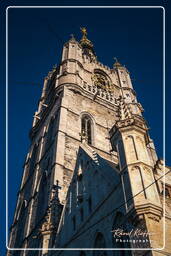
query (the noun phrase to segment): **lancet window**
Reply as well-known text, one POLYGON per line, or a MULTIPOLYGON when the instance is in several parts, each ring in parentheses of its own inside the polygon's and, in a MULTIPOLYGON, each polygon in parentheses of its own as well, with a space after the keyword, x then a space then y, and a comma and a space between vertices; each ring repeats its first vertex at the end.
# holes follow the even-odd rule
POLYGON ((85 141, 89 144, 92 145, 92 121, 89 115, 87 115, 87 114, 83 116, 81 122, 81 136, 82 142, 85 141))

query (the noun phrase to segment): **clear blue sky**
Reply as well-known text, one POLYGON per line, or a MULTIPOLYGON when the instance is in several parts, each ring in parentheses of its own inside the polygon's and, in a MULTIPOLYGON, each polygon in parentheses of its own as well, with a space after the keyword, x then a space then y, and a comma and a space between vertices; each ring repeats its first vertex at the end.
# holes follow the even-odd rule
MULTIPOLYGON (((162 71, 163 63, 162 21, 163 13, 163 9, 106 9, 49 9, 9 9, 9 85, 9 142, 8 146, 9 152, 9 206, 8 210, 9 220, 9 224, 11 224, 15 207, 17 195, 22 175, 22 167, 30 143, 29 141, 28 134, 32 124, 33 115, 37 108, 37 104, 40 97, 43 83, 43 79, 54 64, 59 64, 63 45, 70 37, 72 32, 78 40, 81 38, 80 30, 81 25, 87 27, 88 33, 88 38, 93 42, 95 51, 98 57, 99 61, 112 68, 114 62, 113 57, 117 57, 120 62, 127 67, 130 72, 133 81, 133 85, 139 101, 145 109, 144 115, 150 127, 150 134, 155 144, 158 156, 162 158, 163 154, 163 75, 162 71)), ((166 75, 166 126, 168 130, 166 130, 166 163, 171 165, 169 141, 169 112, 169 98, 170 90, 168 82, 168 77, 166 75)), ((60 5, 62 2, 52 1, 28 1, 8 1, 8 5, 30 5, 34 3, 34 5, 60 5)), ((166 4, 166 15, 169 9, 166 1, 147 1, 138 1, 142 5, 162 5, 166 4)), ((135 5, 136 1, 109 1, 108 5, 126 4, 135 5)), ((4 97, 5 90, 5 76, 1 80, 1 88, 4 97)), ((103 1, 94 2, 94 5, 104 5, 103 1)), ((63 5, 72 5, 68 1, 63 1, 63 5)), ((169 44, 169 39, 167 34, 167 47, 169 44)), ((5 48, 1 54, 5 57, 5 48)), ((5 46, 4 38, 1 46, 5 46)), ((5 71, 4 64, 1 70, 5 71)), ((3 96, 2 102, 6 104, 3 96)), ((2 16, 3 24, 5 16, 2 16)), ((1 116, 4 116, 4 108, 1 116)), ((5 33, 5 26, 2 31, 5 33)), ((169 71, 168 65, 166 70, 169 71)))

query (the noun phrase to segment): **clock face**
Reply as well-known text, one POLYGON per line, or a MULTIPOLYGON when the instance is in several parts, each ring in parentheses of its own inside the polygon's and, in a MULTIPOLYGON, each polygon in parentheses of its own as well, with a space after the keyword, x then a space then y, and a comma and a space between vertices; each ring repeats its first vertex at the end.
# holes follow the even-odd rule
POLYGON ((107 84, 106 77, 104 75, 97 73, 93 75, 92 80, 94 81, 94 85, 98 88, 100 88, 104 90, 107 90, 106 85, 107 84))
POLYGON ((96 89, 101 89, 105 91, 112 92, 112 88, 113 88, 112 84, 111 84, 106 76, 100 73, 94 73, 94 76, 93 74, 92 78, 94 85, 98 88, 96 89))

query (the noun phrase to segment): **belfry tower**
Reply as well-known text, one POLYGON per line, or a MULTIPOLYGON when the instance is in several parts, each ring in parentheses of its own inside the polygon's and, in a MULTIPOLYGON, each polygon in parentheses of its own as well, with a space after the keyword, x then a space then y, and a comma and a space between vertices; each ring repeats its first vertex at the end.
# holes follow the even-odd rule
MULTIPOLYGON (((106 214, 105 209, 112 205, 119 207, 118 194, 121 203, 123 203, 122 212, 122 221, 132 221, 133 225, 144 228, 150 232, 154 232, 154 225, 157 229, 152 241, 147 244, 149 248, 159 248, 163 246, 162 240, 158 242, 158 236, 163 230, 163 200, 161 196, 165 191, 163 186, 164 182, 155 181, 166 172, 163 168, 163 162, 158 159, 153 142, 149 135, 147 125, 142 115, 143 109, 141 104, 137 102, 136 94, 133 88, 128 70, 116 60, 112 69, 104 65, 98 61, 92 43, 87 37, 87 30, 81 27, 82 37, 79 42, 73 37, 63 46, 62 57, 60 65, 52 69, 45 78, 42 93, 37 110, 34 115, 33 124, 30 134, 31 144, 24 166, 24 172, 18 196, 17 204, 11 231, 9 243, 9 248, 32 248, 34 251, 25 250, 9 250, 7 255, 23 256, 32 255, 51 255, 49 248, 71 248, 85 248, 84 244, 76 246, 76 241, 68 246, 67 239, 68 234, 68 241, 78 232, 77 227, 82 228, 82 223, 86 224, 90 214, 96 214, 97 218, 106 214), (106 208, 99 210, 108 193, 114 197, 110 202, 106 201, 106 208), (71 228, 66 225, 67 221, 73 225, 73 231, 65 231, 71 228), (77 226, 77 209, 79 209, 80 222, 77 226), (92 197, 88 196, 91 182, 93 182, 91 189, 92 197), (99 194, 95 197, 95 191, 99 187, 99 194), (76 203, 73 195, 76 190, 77 196, 76 203), (36 252, 33 248, 45 248, 36 252), (116 186, 113 195, 110 191, 116 186), (82 179, 84 185, 79 185, 82 179), (92 169, 92 173, 87 174, 92 169)), ((111 237, 111 244, 106 246, 102 234, 98 231, 96 248, 113 248, 111 237)), ((171 194, 169 181, 166 193, 170 201, 171 194)), ((128 254, 115 254, 111 251, 99 255, 128 255, 128 254)), ((62 255, 75 255, 77 252, 66 252, 62 255)), ((147 255, 142 253, 138 254, 130 252, 130 255, 147 255)), ((150 251, 149 255, 161 255, 150 251)), ((103 222, 104 230, 108 224, 103 222)), ((107 236, 111 235, 111 228, 107 236)), ((89 255, 96 255, 89 251, 89 255)), ((93 244, 86 247, 92 248, 93 244)), ((96 231, 92 228, 92 234, 96 231)), ((52 254, 58 255, 58 251, 52 254)), ((130 247, 134 247, 130 242, 130 247)), ((82 241, 86 240, 85 236, 82 241)))

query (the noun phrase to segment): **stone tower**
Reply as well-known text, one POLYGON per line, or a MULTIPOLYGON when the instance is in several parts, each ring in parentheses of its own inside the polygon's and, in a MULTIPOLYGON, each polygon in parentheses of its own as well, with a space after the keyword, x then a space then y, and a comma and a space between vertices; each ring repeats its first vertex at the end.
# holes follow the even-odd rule
MULTIPOLYGON (((66 211, 67 205, 73 201, 68 199, 69 191, 74 190, 73 178, 79 164, 79 157, 86 152, 90 159, 97 167, 106 170, 106 175, 114 177, 112 171, 116 173, 116 181, 120 184, 119 190, 125 204, 124 209, 125 216, 130 216, 139 228, 142 218, 147 230, 153 231, 153 225, 157 225, 157 230, 156 240, 161 230, 161 221, 163 214, 163 208, 160 194, 162 190, 161 183, 158 187, 155 183, 146 190, 146 187, 156 180, 154 174, 161 176, 160 162, 157 157, 153 143, 148 134, 148 128, 142 114, 143 108, 137 101, 128 70, 117 61, 111 69, 98 61, 92 43, 87 37, 87 30, 82 27, 82 37, 79 43, 73 36, 64 46, 60 65, 52 70, 45 79, 38 109, 34 115, 33 126, 30 132, 31 145, 24 166, 24 173, 20 189, 13 223, 11 227, 11 232, 9 244, 9 248, 44 248, 44 251, 36 251, 31 254, 27 251, 18 250, 8 251, 8 255, 51 255, 47 248, 62 247, 57 236, 59 230, 65 234, 65 225, 63 226, 61 221, 70 217, 66 211), (138 196, 133 197, 142 190, 138 196)), ((162 243, 154 242, 154 248, 162 247, 162 243)), ((77 176, 81 177, 82 171, 79 166, 77 176)), ((85 201, 77 196, 80 202, 85 201)), ((83 221, 83 209, 81 215, 83 221)), ((91 203, 89 200, 89 209, 91 203)))

